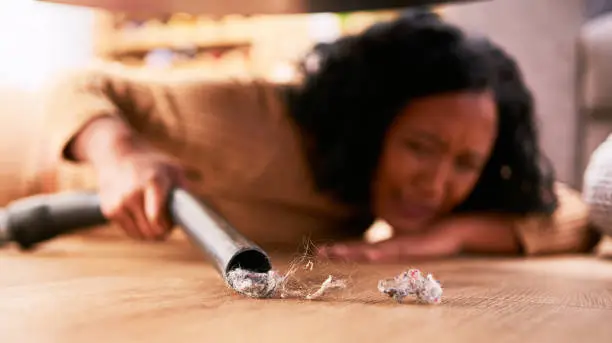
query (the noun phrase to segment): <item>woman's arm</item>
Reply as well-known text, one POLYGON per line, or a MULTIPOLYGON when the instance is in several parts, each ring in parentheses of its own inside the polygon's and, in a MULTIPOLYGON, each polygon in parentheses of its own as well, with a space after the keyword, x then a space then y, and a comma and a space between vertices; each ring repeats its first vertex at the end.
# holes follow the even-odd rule
MULTIPOLYGON (((127 142, 136 142, 136 131, 143 131, 151 117, 156 114, 151 111, 156 101, 155 89, 147 83, 128 76, 127 72, 115 71, 110 69, 100 68, 94 68, 81 70, 64 75, 56 82, 50 85, 46 94, 45 111, 51 152, 57 159, 74 162, 78 162, 74 153, 77 153, 75 143, 80 134, 87 128, 89 134, 100 131, 104 132, 93 136, 106 139, 106 147, 112 148, 121 146, 125 147, 127 142)), ((86 151, 78 151, 81 155, 86 151)))
POLYGON ((479 253, 514 252, 522 252, 527 255, 536 255, 556 253, 569 253, 584 252, 592 249, 599 236, 591 229, 589 219, 590 209, 587 203, 583 201, 581 193, 560 182, 555 184, 554 190, 558 199, 558 207, 551 216, 530 215, 525 217, 517 216, 495 216, 475 215, 453 218, 442 224, 451 227, 457 227, 463 237, 463 251, 479 253))
POLYGON ((521 252, 521 243, 515 231, 514 223, 515 219, 509 216, 497 215, 466 215, 450 218, 440 222, 432 229, 441 231, 450 236, 454 236, 459 242, 460 252, 485 254, 516 254, 521 252))
MULTIPOLYGON (((519 254, 521 247, 517 236, 514 230, 512 218, 500 216, 482 215, 466 215, 461 217, 457 216, 441 220, 422 231, 409 234, 397 234, 386 240, 374 243, 366 242, 343 242, 323 247, 319 250, 319 254, 325 257, 347 259, 357 261, 386 262, 399 262, 416 258, 433 258, 451 256, 461 253, 512 254, 519 254)), ((372 228, 380 229, 386 226, 387 230, 393 230, 385 222, 378 220, 372 228)))
MULTIPOLYGON (((397 234, 386 240, 377 243, 357 242, 343 242, 321 248, 319 253, 326 257, 377 262, 400 262, 407 259, 441 257, 465 253, 492 254, 515 254, 536 255, 556 253, 571 253, 588 251, 596 244, 598 236, 588 226, 588 207, 581 199, 580 193, 562 184, 557 184, 555 188, 559 201, 559 206, 552 216, 548 217, 533 216, 521 217, 498 215, 467 214, 443 219, 421 232, 407 235, 397 234)), ((387 225, 377 220, 376 226, 387 225)))
POLYGON ((461 251, 471 253, 523 253, 527 255, 538 255, 542 254, 584 252, 592 248, 597 237, 589 226, 589 208, 582 198, 580 193, 561 183, 556 183, 554 190, 560 203, 552 216, 538 215, 519 216, 472 214, 453 217, 440 222, 433 228, 445 232, 461 241, 461 251))
POLYGON ((470 253, 522 253, 526 255, 536 255, 556 253, 571 253, 587 251, 593 247, 597 239, 597 235, 592 231, 589 225, 589 208, 582 198, 580 193, 561 183, 556 183, 554 188, 559 204, 552 216, 538 215, 518 216, 502 215, 468 214, 454 217, 440 221, 433 229, 452 237, 460 241, 460 251, 470 253))
POLYGON ((525 254, 530 255, 536 255, 560 253, 572 253, 585 252, 591 250, 600 238, 598 234, 592 230, 590 223, 590 207, 583 199, 581 193, 558 181, 554 189, 559 201, 556 211, 550 216, 533 216, 525 218, 517 218, 514 224, 515 230, 525 254))
POLYGON ((282 110, 277 98, 274 85, 250 79, 213 79, 198 75, 177 75, 169 76, 139 75, 125 69, 88 70, 66 77, 52 88, 46 110, 52 139, 51 153, 61 160, 93 165, 103 212, 132 236, 144 238, 157 238, 167 231, 168 225, 165 201, 169 191, 173 186, 189 187, 183 167, 191 165, 200 174, 211 176, 236 156, 239 165, 246 163, 245 157, 252 157, 253 151, 249 151, 250 139, 267 133, 259 125, 274 127, 282 110), (245 135, 252 138, 241 140, 236 138, 245 135))
MULTIPOLYGON (((173 158, 159 151, 147 142, 140 133, 147 134, 152 123, 163 121, 165 116, 172 114, 158 112, 172 91, 162 85, 155 85, 118 73, 114 74, 104 70, 87 70, 64 78, 51 89, 46 108, 50 128, 51 150, 56 159, 92 165, 97 178, 102 210, 106 217, 117 223, 133 238, 161 239, 170 229, 165 203, 167 195, 173 185, 184 180, 180 166, 173 158)), ((159 135, 161 142, 166 138, 159 135)))
POLYGON ((144 151, 148 149, 153 150, 141 136, 139 135, 120 117, 107 115, 94 118, 82 126, 66 144, 63 150, 63 155, 70 160, 77 162, 83 162, 91 164, 96 169, 100 169, 106 164, 120 160, 124 156, 129 156, 134 154, 139 151, 144 151))

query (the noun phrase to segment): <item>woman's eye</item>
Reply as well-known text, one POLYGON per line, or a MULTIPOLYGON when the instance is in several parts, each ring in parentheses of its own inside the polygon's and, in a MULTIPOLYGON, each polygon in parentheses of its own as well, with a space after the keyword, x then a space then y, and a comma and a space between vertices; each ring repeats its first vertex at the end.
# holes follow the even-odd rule
POLYGON ((456 163, 456 167, 459 171, 466 172, 472 172, 480 170, 480 166, 477 162, 469 160, 459 159, 456 163))
POLYGON ((412 141, 408 140, 405 143, 406 147, 414 152, 422 154, 429 153, 433 150, 427 146, 426 145, 416 141, 412 141))

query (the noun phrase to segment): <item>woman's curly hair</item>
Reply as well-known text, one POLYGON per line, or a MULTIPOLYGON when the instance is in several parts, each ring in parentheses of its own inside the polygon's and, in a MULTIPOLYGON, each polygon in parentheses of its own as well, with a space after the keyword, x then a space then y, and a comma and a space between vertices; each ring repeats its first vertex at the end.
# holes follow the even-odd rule
POLYGON ((421 9, 406 13, 396 20, 376 24, 361 34, 341 38, 332 43, 317 44, 301 63, 304 78, 300 85, 290 89, 288 99, 291 115, 303 132, 307 148, 308 157, 316 184, 323 191, 331 194, 344 203, 367 208, 370 204, 371 186, 379 161, 385 135, 398 114, 413 99, 447 92, 494 90, 499 118, 498 135, 490 158, 474 190, 455 211, 491 211, 517 214, 538 213, 551 213, 556 207, 556 198, 553 191, 554 177, 552 169, 540 150, 534 115, 533 99, 514 60, 500 48, 487 39, 468 37, 458 28, 446 23, 433 13, 421 9))

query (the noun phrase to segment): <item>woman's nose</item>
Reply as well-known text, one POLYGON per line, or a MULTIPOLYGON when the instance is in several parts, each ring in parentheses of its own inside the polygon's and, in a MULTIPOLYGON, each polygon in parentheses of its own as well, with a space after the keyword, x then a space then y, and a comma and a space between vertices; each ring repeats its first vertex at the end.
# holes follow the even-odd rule
POLYGON ((451 170, 450 163, 442 161, 428 168, 424 168, 418 173, 419 177, 415 181, 416 187, 419 191, 419 196, 423 197, 423 201, 439 203, 444 199, 447 189, 451 170))

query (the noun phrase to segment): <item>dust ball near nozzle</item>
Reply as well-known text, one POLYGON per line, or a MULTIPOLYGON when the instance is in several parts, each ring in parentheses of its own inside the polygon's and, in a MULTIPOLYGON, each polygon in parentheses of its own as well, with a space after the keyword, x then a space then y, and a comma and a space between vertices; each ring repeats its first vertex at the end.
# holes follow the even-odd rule
POLYGON ((226 280, 229 286, 240 293, 255 298, 266 298, 271 297, 282 280, 282 276, 273 270, 268 256, 264 253, 256 249, 248 249, 238 253, 229 261, 225 271, 226 280))
POLYGON ((230 271, 227 275, 227 282, 236 291, 247 296, 255 298, 269 298, 273 296, 277 288, 283 282, 284 277, 273 270, 266 272, 257 272, 240 268, 237 268, 230 271))
MULTIPOLYGON (((288 298, 298 298, 308 300, 315 300, 320 298, 332 290, 337 289, 342 289, 346 287, 346 280, 338 279, 329 274, 326 279, 316 286, 316 289, 312 290, 312 285, 298 281, 297 285, 289 286, 289 280, 293 278, 295 284, 297 265, 294 263, 284 275, 272 269, 269 263, 263 268, 258 268, 254 264, 248 269, 243 267, 244 264, 236 263, 228 268, 226 275, 226 280, 229 286, 237 292, 252 298, 266 298, 279 297, 283 299, 288 298)), ((310 266, 310 271, 314 265, 310 260, 305 266, 310 266)))

